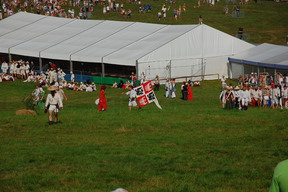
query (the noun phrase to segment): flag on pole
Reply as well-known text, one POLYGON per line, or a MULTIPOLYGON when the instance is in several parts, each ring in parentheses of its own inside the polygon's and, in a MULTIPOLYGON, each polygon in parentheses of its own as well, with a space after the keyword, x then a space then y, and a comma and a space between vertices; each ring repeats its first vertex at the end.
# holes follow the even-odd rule
POLYGON ((162 108, 159 103, 155 94, 153 88, 151 81, 149 81, 141 85, 134 88, 134 89, 136 93, 136 97, 139 103, 140 107, 146 106, 147 105, 153 102, 154 102, 159 109, 163 109, 162 108))

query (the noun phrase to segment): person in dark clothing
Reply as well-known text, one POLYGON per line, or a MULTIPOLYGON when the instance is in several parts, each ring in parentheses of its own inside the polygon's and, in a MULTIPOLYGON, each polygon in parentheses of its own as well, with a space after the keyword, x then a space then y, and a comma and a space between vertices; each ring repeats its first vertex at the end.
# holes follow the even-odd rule
POLYGON ((182 87, 181 85, 182 97, 183 100, 187 100, 188 92, 188 88, 186 82, 183 82, 182 87))
POLYGON ((124 83, 121 79, 117 87, 118 88, 122 88, 124 84, 124 83))

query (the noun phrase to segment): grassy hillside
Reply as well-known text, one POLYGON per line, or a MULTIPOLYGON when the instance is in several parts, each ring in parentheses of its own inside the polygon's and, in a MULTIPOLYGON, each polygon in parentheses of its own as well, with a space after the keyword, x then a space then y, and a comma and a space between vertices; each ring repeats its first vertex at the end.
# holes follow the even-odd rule
POLYGON ((236 18, 231 16, 233 6, 238 5, 236 4, 226 3, 226 1, 217 2, 213 8, 206 3, 201 3, 200 8, 194 8, 197 4, 198 1, 194 0, 190 1, 184 0, 177 0, 176 4, 170 5, 170 11, 168 11, 166 20, 158 21, 157 12, 160 11, 164 1, 144 0, 142 4, 152 4, 152 13, 138 13, 138 5, 128 3, 124 3, 125 9, 132 9, 132 15, 131 19, 124 18, 118 13, 113 12, 108 15, 103 15, 102 10, 102 6, 96 6, 93 15, 93 19, 124 20, 143 22, 167 24, 198 24, 198 19, 199 15, 202 15, 204 23, 234 36, 237 32, 239 27, 244 27, 244 32, 250 35, 250 42, 255 43, 263 43, 265 42, 277 44, 285 44, 285 38, 288 33, 288 26, 286 19, 288 16, 288 3, 276 3, 272 1, 258 1, 257 5, 254 2, 250 1, 248 5, 242 5, 240 10, 244 12, 244 17, 240 18, 236 18), (173 16, 173 9, 177 9, 179 5, 183 5, 186 2, 187 8, 186 14, 183 13, 180 19, 176 21, 173 16), (223 9, 225 5, 228 5, 229 11, 229 15, 223 15, 223 9))
POLYGON ((108 100, 108 112, 97 112, 94 102, 98 95, 98 91, 93 93, 77 92, 65 90, 68 100, 64 104, 64 110, 60 112, 60 124, 48 126, 48 116, 41 111, 35 116, 15 116, 16 110, 24 107, 22 101, 33 89, 33 84, 18 82, 0 83, 1 94, 0 101, 0 191, 78 191, 110 191, 118 187, 122 187, 132 192, 154 191, 159 192, 189 192, 202 192, 211 191, 216 192, 247 191, 264 192, 268 191, 274 168, 278 162, 287 158, 288 130, 287 111, 267 109, 251 108, 246 111, 228 111, 221 109, 218 97, 221 83, 217 81, 204 81, 202 86, 193 88, 195 98, 192 102, 180 100, 179 84, 176 99, 168 99, 164 97, 164 87, 156 93, 164 111, 161 111, 152 104, 139 111, 135 110, 129 111, 127 107, 128 99, 126 95, 120 95, 123 90, 107 88, 106 93, 108 100))
MULTIPOLYGON (((235 36, 239 27, 244 28, 244 32, 248 36, 247 40, 252 43, 263 43, 286 44, 286 37, 288 34, 288 26, 287 22, 288 12, 288 3, 286 2, 277 3, 273 1, 259 1, 256 5, 253 0, 244 5, 240 5, 240 9, 243 13, 243 17, 237 18, 231 16, 233 7, 240 4, 235 0, 231 0, 236 3, 228 3, 228 0, 221 0, 213 7, 201 0, 201 4, 200 8, 197 8, 197 0, 177 0, 175 4, 171 5, 167 2, 167 7, 171 6, 167 12, 167 19, 159 21, 157 15, 158 11, 160 11, 164 2, 161 0, 143 0, 142 5, 152 4, 152 13, 138 13, 139 4, 133 4, 127 1, 128 0, 122 1, 121 0, 117 2, 124 3, 125 10, 132 9, 132 17, 129 19, 120 15, 120 12, 110 12, 110 14, 103 15, 103 5, 98 4, 94 8, 91 19, 106 20, 113 20, 130 21, 154 23, 169 24, 198 24, 198 19, 199 15, 202 15, 204 23, 231 35, 235 36), (186 2, 187 9, 186 14, 182 13, 181 18, 176 21, 173 16, 173 10, 178 8, 186 2), (226 5, 229 7, 229 15, 224 15, 223 10, 226 5)), ((75 16, 78 16, 80 8, 76 7, 69 7, 69 1, 65 1, 68 2, 60 7, 65 9, 67 14, 68 9, 75 9, 75 16)), ((17 12, 19 8, 15 8, 14 12, 17 12)), ((30 12, 30 7, 25 11, 30 12)), ((36 9, 34 11, 36 14, 36 9)))

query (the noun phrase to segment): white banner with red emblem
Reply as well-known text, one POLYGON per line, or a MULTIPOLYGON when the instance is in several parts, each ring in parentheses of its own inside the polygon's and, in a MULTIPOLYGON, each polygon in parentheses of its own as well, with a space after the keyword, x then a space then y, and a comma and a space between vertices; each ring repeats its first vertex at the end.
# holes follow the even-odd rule
POLYGON ((154 92, 153 87, 151 81, 149 81, 141 85, 134 88, 134 89, 136 93, 136 97, 139 103, 140 107, 145 106, 153 102, 155 103, 158 108, 162 109, 158 101, 154 92))

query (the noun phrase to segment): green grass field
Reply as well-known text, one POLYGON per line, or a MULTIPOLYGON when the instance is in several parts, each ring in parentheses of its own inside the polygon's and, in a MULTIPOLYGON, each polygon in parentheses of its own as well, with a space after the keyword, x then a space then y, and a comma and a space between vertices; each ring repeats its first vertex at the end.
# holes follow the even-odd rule
POLYGON ((0 83, 1 96, 0 105, 0 192, 35 191, 39 192, 74 191, 108 192, 119 187, 125 188, 130 192, 229 192, 233 191, 244 192, 252 191, 257 192, 268 192, 274 168, 278 162, 288 158, 288 130, 287 111, 267 109, 251 108, 247 111, 228 111, 221 109, 218 98, 220 87, 220 81, 204 81, 201 87, 193 87, 194 97, 193 102, 181 101, 178 83, 177 99, 164 99, 164 87, 156 93, 164 111, 159 110, 154 104, 144 107, 142 111, 136 110, 129 111, 127 106, 128 100, 127 95, 120 95, 123 90, 107 88, 106 93, 108 100, 108 112, 97 112, 94 102, 100 92, 89 93, 83 92, 65 91, 68 98, 64 103, 64 109, 60 114, 60 124, 49 126, 47 114, 40 110, 37 116, 16 116, 15 111, 24 107, 23 98, 33 91, 33 84, 17 82, 0 83))

